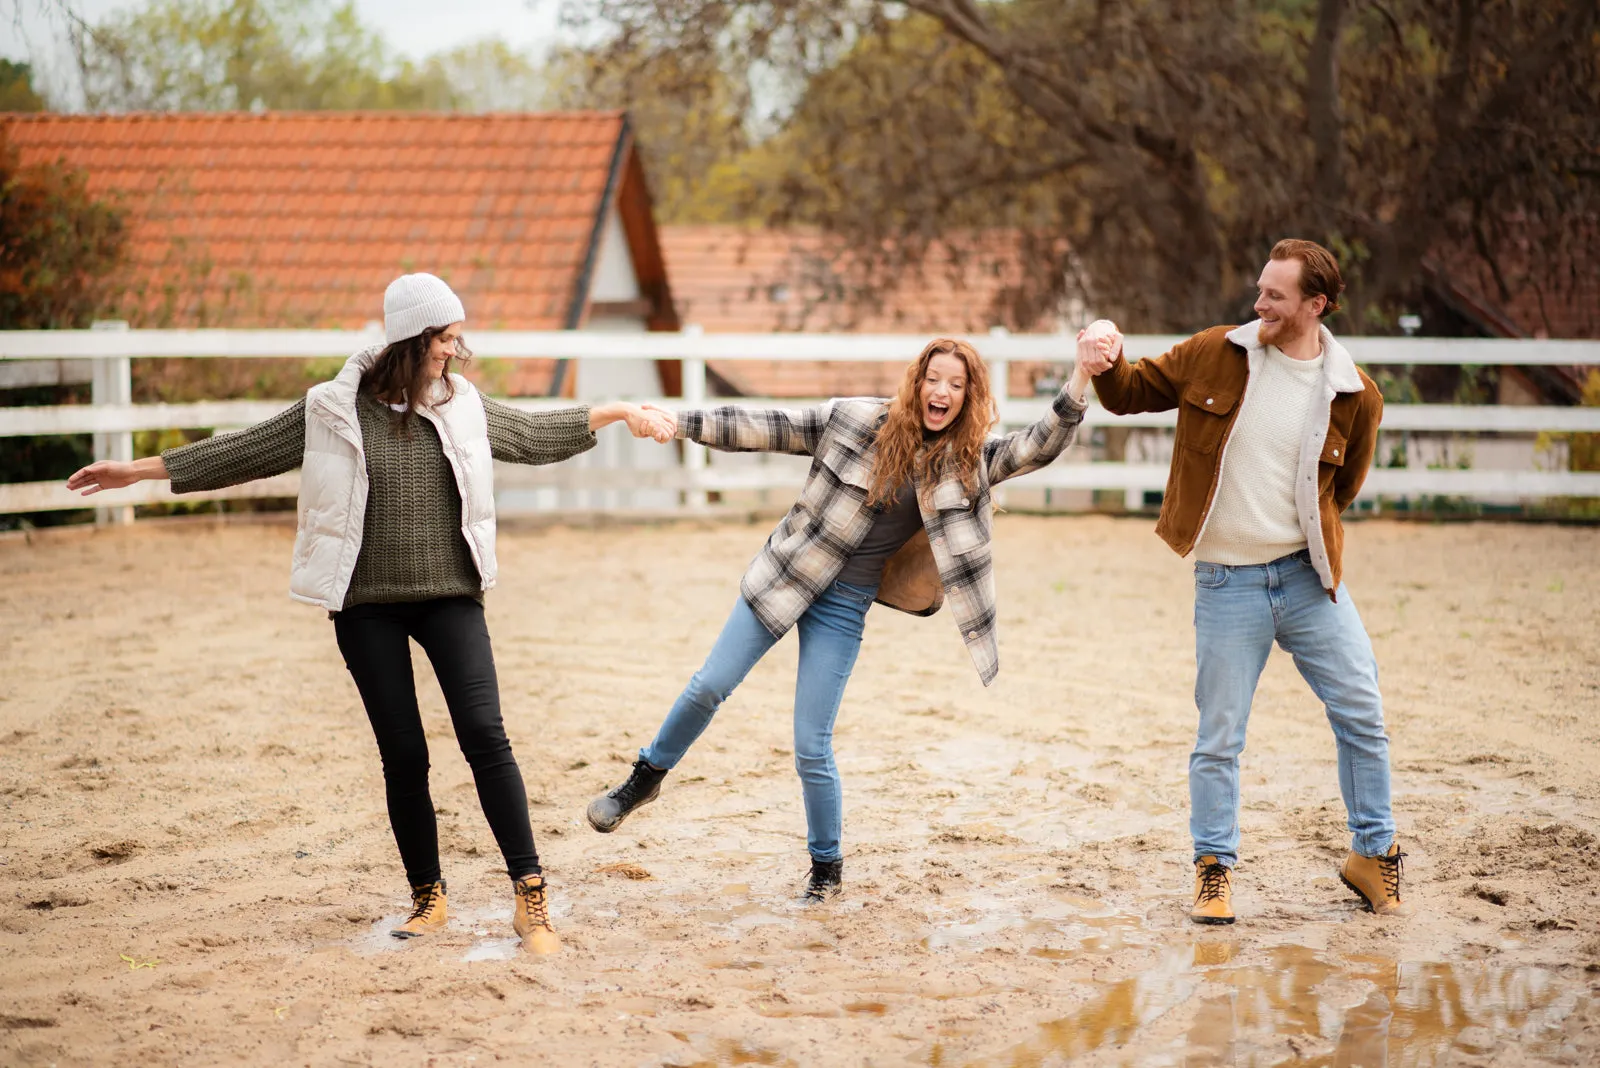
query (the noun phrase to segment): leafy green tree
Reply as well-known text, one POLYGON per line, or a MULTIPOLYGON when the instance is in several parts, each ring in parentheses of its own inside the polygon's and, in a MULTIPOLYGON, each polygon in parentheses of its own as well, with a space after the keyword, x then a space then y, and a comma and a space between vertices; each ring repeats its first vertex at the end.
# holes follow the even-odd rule
POLYGON ((392 62, 380 35, 362 23, 353 2, 334 4, 322 0, 153 0, 144 7, 114 11, 97 24, 72 23, 71 38, 87 106, 91 111, 194 110, 453 108, 457 96, 438 70, 392 62))
POLYGON ((32 70, 29 64, 0 59, 0 112, 33 112, 45 110, 47 105, 32 85, 32 70))
POLYGON ((619 109, 628 111, 649 178, 656 215, 663 222, 722 222, 746 218, 750 210, 751 185, 744 176, 744 155, 751 143, 746 124, 751 105, 747 87, 704 57, 680 57, 670 52, 572 48, 555 50, 540 73, 547 88, 542 103, 552 109, 619 109))

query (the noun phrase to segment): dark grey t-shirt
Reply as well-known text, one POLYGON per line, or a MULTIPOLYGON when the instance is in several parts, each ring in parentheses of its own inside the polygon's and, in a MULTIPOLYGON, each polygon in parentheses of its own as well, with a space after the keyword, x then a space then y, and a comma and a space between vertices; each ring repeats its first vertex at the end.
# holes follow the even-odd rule
POLYGON ((923 525, 912 479, 908 478, 899 488, 894 497, 875 519, 872 527, 861 544, 846 562, 836 580, 856 585, 875 588, 880 583, 886 563, 923 525))

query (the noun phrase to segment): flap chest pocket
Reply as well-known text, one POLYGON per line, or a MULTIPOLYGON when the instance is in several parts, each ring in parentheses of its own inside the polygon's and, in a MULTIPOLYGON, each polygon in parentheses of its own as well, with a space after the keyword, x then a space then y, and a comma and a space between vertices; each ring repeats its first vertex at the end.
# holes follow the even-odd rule
POLYGON ((1336 431, 1330 428, 1321 453, 1320 462, 1335 465, 1344 465, 1347 449, 1347 439, 1336 431))
POLYGON ((819 450, 798 501, 799 505, 819 518, 836 514, 841 505, 849 504, 845 511, 852 515, 863 505, 870 491, 871 469, 859 455, 841 446, 832 446, 819 450))
POLYGON ((1229 417, 1239 400, 1239 393, 1221 390, 1203 383, 1193 382, 1185 388, 1179 414, 1178 440, 1181 445, 1197 451, 1212 452, 1217 449, 1225 432, 1229 417))
POLYGON ((959 480, 943 480, 935 486, 931 501, 933 508, 938 514, 938 523, 941 536, 952 555, 962 555, 987 546, 991 538, 989 510, 978 505, 979 496, 967 490, 959 480))
POLYGON ((971 499, 969 493, 959 480, 947 479, 939 482, 934 488, 931 500, 934 510, 942 511, 971 508, 971 499))
POLYGON ((872 473, 871 466, 865 457, 839 445, 835 445, 822 454, 822 464, 842 482, 865 491, 870 490, 872 473))

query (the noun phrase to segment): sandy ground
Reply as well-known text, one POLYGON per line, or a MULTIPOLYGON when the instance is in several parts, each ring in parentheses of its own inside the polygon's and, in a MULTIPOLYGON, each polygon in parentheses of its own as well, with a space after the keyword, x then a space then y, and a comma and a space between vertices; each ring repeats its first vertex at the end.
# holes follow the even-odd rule
POLYGON ((1204 930, 1187 923, 1186 755, 1192 736, 1192 577, 1139 519, 1002 517, 996 526, 1003 673, 982 689, 946 614, 920 620, 875 608, 837 733, 846 790, 846 897, 819 910, 792 903, 807 863, 789 720, 795 641, 782 643, 736 695, 654 804, 609 838, 586 829, 584 803, 617 780, 709 647, 766 525, 687 523, 654 528, 526 529, 501 534, 502 585, 488 600, 504 701, 567 949, 553 958, 525 958, 509 940, 510 893, 425 659, 417 655, 454 921, 443 935, 401 944, 383 934, 405 906, 405 884, 385 818, 376 749, 324 616, 285 597, 291 531, 278 527, 160 526, 0 545, 0 1064, 340 1063, 777 1064, 1600 1064, 1600 529, 1361 522, 1351 533, 1346 575, 1377 645, 1386 694, 1412 917, 1381 922, 1361 912, 1332 876, 1348 845, 1326 720, 1284 654, 1275 653, 1258 694, 1246 758, 1238 926, 1204 930))

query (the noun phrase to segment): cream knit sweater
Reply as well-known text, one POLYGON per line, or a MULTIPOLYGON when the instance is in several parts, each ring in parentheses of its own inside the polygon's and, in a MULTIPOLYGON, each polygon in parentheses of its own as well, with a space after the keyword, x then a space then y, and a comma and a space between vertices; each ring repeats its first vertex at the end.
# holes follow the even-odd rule
POLYGON ((1196 560, 1232 566, 1262 564, 1307 547, 1307 541, 1297 517, 1294 484, 1306 421, 1323 378, 1323 355, 1308 361, 1291 359, 1275 346, 1267 346, 1259 370, 1247 384, 1238 416, 1225 445, 1217 492, 1194 552, 1196 560))

